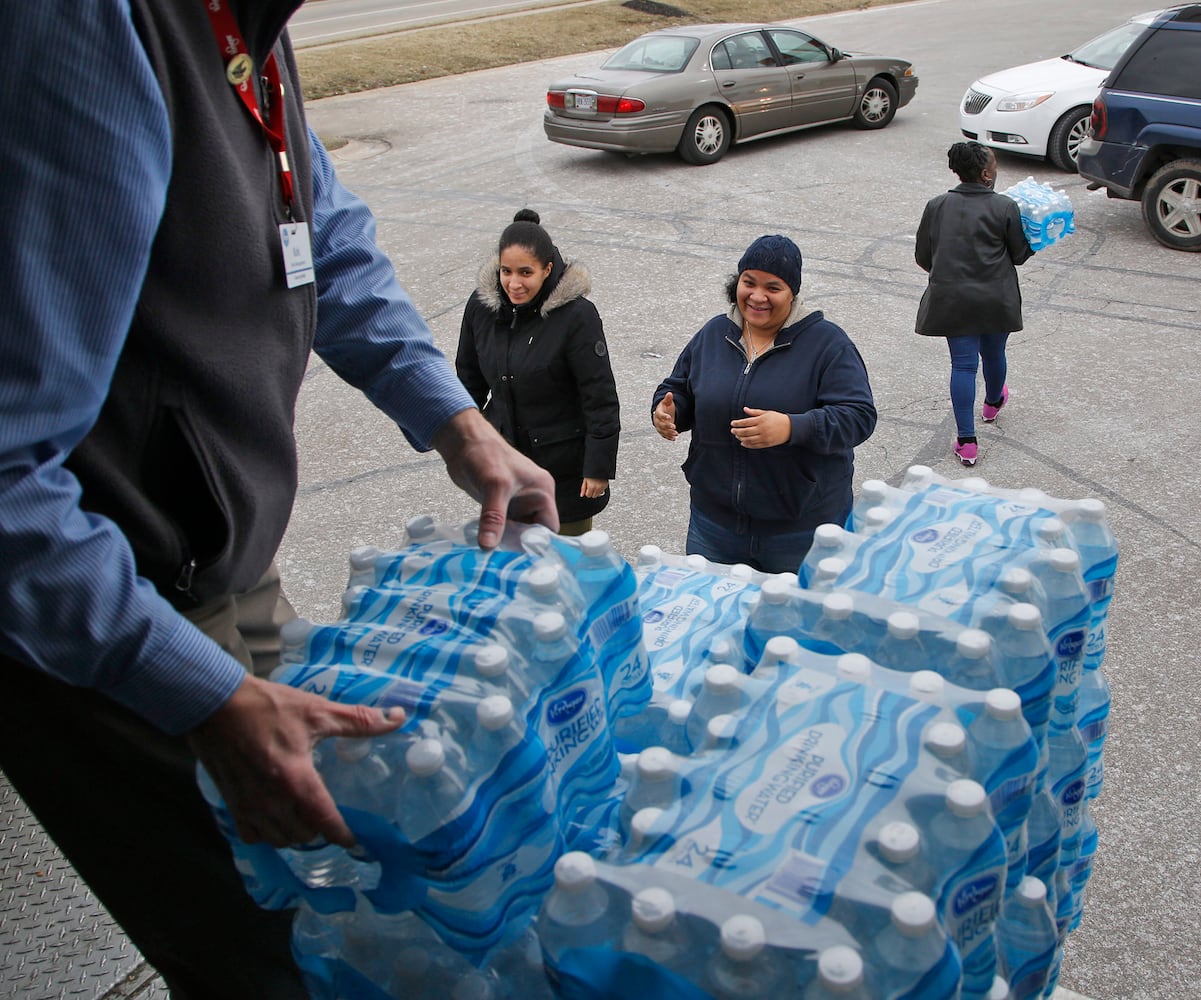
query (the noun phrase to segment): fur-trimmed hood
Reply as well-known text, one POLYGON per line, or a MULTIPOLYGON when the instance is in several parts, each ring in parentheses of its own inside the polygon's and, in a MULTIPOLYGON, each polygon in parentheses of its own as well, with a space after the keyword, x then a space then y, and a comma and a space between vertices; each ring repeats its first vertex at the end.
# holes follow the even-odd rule
MULTIPOLYGON (((586 297, 591 292, 591 280, 589 270, 578 261, 566 261, 555 251, 552 272, 547 281, 551 286, 548 292, 540 292, 541 303, 538 311, 544 318, 552 311, 578 298, 586 297)), ((477 278, 477 295, 480 302, 492 312, 497 313, 512 306, 501 290, 499 280, 500 264, 498 255, 494 255, 480 269, 477 278)))

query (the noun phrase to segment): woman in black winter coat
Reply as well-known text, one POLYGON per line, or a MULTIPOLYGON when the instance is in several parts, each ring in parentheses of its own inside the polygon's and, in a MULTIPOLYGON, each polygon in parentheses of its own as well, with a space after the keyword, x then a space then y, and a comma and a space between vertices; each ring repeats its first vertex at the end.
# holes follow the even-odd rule
POLYGON ((952 450, 964 466, 975 465, 979 454, 974 419, 977 368, 982 361, 985 387, 982 421, 992 423, 1008 399, 1006 345, 1009 333, 1022 329, 1021 298, 1016 268, 1034 254, 1024 234, 1016 201, 993 190, 997 174, 996 154, 978 142, 957 142, 948 149, 948 165, 963 183, 928 202, 917 232, 915 260, 930 276, 918 310, 916 330, 919 334, 947 338, 952 364, 950 394, 958 432, 952 450))
POLYGON ((522 209, 501 235, 497 255, 484 265, 464 311, 456 360, 457 374, 492 425, 516 448, 553 474, 561 534, 578 536, 592 527, 592 517, 609 503, 609 483, 615 476, 620 427, 618 398, 600 316, 586 296, 591 289, 589 272, 577 262, 565 262, 534 211, 522 209))

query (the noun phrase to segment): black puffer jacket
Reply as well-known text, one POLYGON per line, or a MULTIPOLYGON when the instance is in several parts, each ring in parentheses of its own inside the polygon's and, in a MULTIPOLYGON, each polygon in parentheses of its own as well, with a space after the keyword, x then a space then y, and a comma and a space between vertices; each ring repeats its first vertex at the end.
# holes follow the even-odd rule
POLYGON ((514 307, 500 288, 498 257, 484 265, 464 311, 456 360, 457 374, 492 425, 516 448, 551 473, 556 482, 556 502, 561 521, 582 520, 603 510, 609 499, 609 492, 594 500, 579 496, 583 477, 615 479, 620 427, 619 404, 601 319, 594 305, 585 297, 591 289, 589 272, 577 262, 565 263, 556 250, 552 270, 538 296, 530 304, 514 307))

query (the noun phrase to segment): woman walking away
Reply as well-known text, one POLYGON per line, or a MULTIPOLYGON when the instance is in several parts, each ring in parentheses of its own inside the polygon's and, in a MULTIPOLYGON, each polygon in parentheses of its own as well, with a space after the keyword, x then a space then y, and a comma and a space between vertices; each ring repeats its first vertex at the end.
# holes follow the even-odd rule
POLYGON ((767 573, 796 572, 809 548, 815 527, 826 522, 844 523, 852 504, 853 449, 871 435, 877 418, 865 365, 848 335, 819 311, 807 311, 800 295, 802 256, 794 241, 774 234, 756 239, 742 256, 726 288, 729 310, 709 320, 684 348, 668 378, 654 391, 652 422, 661 437, 673 442, 681 431, 692 431, 683 471, 690 486, 691 507, 686 550, 723 564, 745 563, 767 573))
POLYGON ((1006 345, 1009 333, 1022 329, 1021 298, 1016 269, 1034 254, 1023 232, 1019 210, 1013 199, 993 192, 998 169, 993 151, 977 142, 955 142, 948 151, 948 165, 962 183, 927 203, 918 229, 915 252, 916 263, 930 274, 918 311, 916 330, 921 335, 947 338, 951 362, 950 393, 957 431, 952 451, 965 467, 975 465, 979 455, 974 419, 977 368, 982 362, 985 392, 981 421, 991 423, 1008 400, 1006 345))
POLYGON ((615 476, 620 427, 618 398, 600 315, 586 296, 592 290, 588 271, 577 262, 565 262, 534 210, 522 209, 501 235, 497 254, 484 264, 464 311, 456 359, 457 374, 487 418, 504 438, 554 476, 561 535, 579 535, 592 528, 592 517, 605 507, 610 497, 609 483, 615 476))

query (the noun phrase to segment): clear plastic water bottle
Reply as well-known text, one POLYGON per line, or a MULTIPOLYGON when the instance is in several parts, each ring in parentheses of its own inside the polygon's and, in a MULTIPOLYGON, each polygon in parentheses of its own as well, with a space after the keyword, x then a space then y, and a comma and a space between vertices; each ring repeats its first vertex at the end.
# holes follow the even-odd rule
POLYGON ((523 705, 530 693, 520 668, 516 663, 506 647, 496 642, 489 642, 479 646, 471 656, 470 663, 477 677, 485 684, 490 686, 496 693, 505 695, 517 706, 523 705))
POLYGON ((872 1000, 865 974, 864 961, 858 950, 846 945, 836 945, 823 949, 819 954, 817 964, 817 975, 803 993, 804 1000, 872 1000))
POLYGON ((821 613, 812 631, 813 636, 820 644, 818 651, 836 655, 843 652, 861 652, 863 647, 872 640, 855 622, 855 599, 848 590, 836 590, 826 594, 821 603, 821 613))
POLYGON ((1085 666, 1101 666, 1105 650, 1105 621, 1112 596, 1119 554, 1117 542, 1108 524, 1105 504, 1101 501, 1090 497, 1076 502, 1064 514, 1080 555, 1083 577, 1088 589, 1090 604, 1090 631, 1086 645, 1085 666))
POLYGON ((937 879, 936 871, 922 855, 920 832, 911 822, 897 820, 886 823, 875 836, 873 852, 895 880, 892 886, 893 892, 918 891, 928 895, 935 890, 937 879))
POLYGON ((575 637, 570 635, 566 618, 559 611, 545 611, 536 615, 532 622, 534 643, 529 657, 531 689, 542 688, 556 683, 576 655, 578 647, 575 637))
POLYGON ((803 621, 800 609, 793 598, 794 585, 782 577, 774 576, 765 580, 760 589, 758 602, 748 619, 744 637, 747 662, 755 665, 762 659, 768 641, 773 637, 782 635, 796 637, 803 630, 803 621))
POLYGON ((776 635, 767 640, 762 657, 751 674, 757 679, 771 681, 780 676, 781 672, 786 674, 796 667, 802 650, 796 639, 789 635, 776 635))
POLYGON ((1058 670, 1053 697, 1052 712, 1063 722, 1075 723, 1076 708, 1091 606, 1080 570, 1080 556, 1070 548, 1054 548, 1043 555, 1030 567, 1042 585, 1048 606, 1045 618, 1056 659, 1058 670))
POLYGON ((565 951, 576 948, 614 948, 621 939, 622 923, 610 902, 608 890, 598 879, 596 865, 589 855, 579 851, 563 854, 554 866, 554 885, 545 898, 537 920, 538 935, 553 981, 565 951))
POLYGON ((623 830, 628 838, 631 823, 635 814, 644 808, 653 807, 663 810, 671 806, 678 797, 678 761, 674 754, 662 747, 652 746, 637 754, 633 775, 624 796, 620 812, 620 818, 623 830))
POLYGON ((960 995, 961 965, 956 948, 948 939, 937 917, 934 903, 929 896, 919 892, 904 892, 894 898, 891 905, 890 924, 876 936, 874 942, 863 942, 870 948, 868 965, 876 969, 878 980, 872 995, 919 1000, 952 1000, 960 995))
POLYGON ((962 964, 964 992, 974 996, 986 992, 997 972, 993 932, 1004 891, 1005 877, 1005 842, 993 818, 984 786, 974 780, 962 779, 948 784, 943 805, 929 820, 929 835, 923 843, 927 861, 943 870, 937 897, 940 912, 948 934, 959 950, 962 964))
POLYGON ((743 708, 742 675, 734 666, 726 664, 716 664, 706 670, 702 687, 692 705, 687 725, 687 736, 692 749, 700 748, 705 742, 710 720, 719 715, 737 714, 743 708))
POLYGON ((707 985, 715 1000, 750 1000, 754 998, 777 997, 786 984, 787 970, 784 964, 767 944, 765 928, 759 918, 746 914, 736 914, 723 921, 720 931, 720 947, 709 964, 707 972, 707 985))
POLYGON ((696 973, 691 943, 683 923, 677 917, 675 899, 669 890, 653 886, 635 893, 631 905, 631 918, 622 938, 622 947, 624 951, 646 957, 668 971, 687 977, 696 973))
POLYGON ((513 704, 506 695, 491 695, 478 702, 476 712, 477 724, 468 747, 467 762, 471 775, 482 778, 492 774, 509 752, 524 743, 525 737, 525 728, 523 720, 516 716, 513 704))
MULTIPOLYGON (((1034 604, 1022 602, 1004 607, 1004 615, 990 616, 985 626, 994 639, 1000 676, 1004 685, 1016 691, 1021 699, 1022 712, 1038 745, 1045 744, 1056 674, 1056 661, 1048 640, 1041 612, 1034 604)), ((1029 574, 1023 570, 1026 578, 1032 580, 1029 574)))
POLYGON ((554 1000, 550 984, 543 965, 541 946, 532 922, 518 939, 500 949, 489 961, 488 966, 500 986, 502 996, 509 1000, 554 1000))
POLYGON ((1073 899, 1073 910, 1069 929, 1074 930, 1082 922, 1087 885, 1091 873, 1098 842, 1098 828, 1089 810, 1085 810, 1081 828, 1080 841, 1077 860, 1070 876, 1073 899))
POLYGON ((1064 877, 1055 879, 1057 898, 1057 918, 1061 923, 1061 932, 1065 932, 1074 907, 1070 881, 1072 872, 1079 857, 1081 827, 1087 806, 1086 787, 1087 763, 1087 750, 1074 723, 1063 724, 1053 716, 1049 731, 1048 744, 1050 755, 1047 780, 1059 813, 1060 825, 1059 865, 1064 877), (1066 891, 1067 899, 1062 898, 1066 891))
POLYGON ((1027 861, 1025 873, 1042 881, 1048 887, 1049 899, 1053 912, 1057 906, 1057 895, 1055 891, 1055 879, 1060 867, 1059 861, 1061 833, 1060 814, 1048 784, 1035 792, 1027 822, 1027 861))
POLYGON ((945 668, 944 676, 953 683, 976 691, 985 691, 998 686, 999 678, 992 656, 992 641, 988 633, 980 629, 969 628, 960 632, 956 639, 955 650, 945 668))
POLYGON ((656 807, 646 807, 634 813, 629 825, 629 833, 625 848, 624 856, 629 860, 654 844, 665 831, 663 825, 664 810, 656 807))
POLYGON ((406 776, 402 785, 395 815, 396 824, 408 841, 414 844, 460 815, 467 807, 466 788, 461 776, 456 774, 446 765, 447 757, 443 744, 438 739, 426 738, 412 742, 405 755, 406 776))
POLYGON ((1046 886, 1036 878, 1025 876, 1014 893, 1004 903, 996 932, 1000 972, 1008 981, 1010 995, 1016 1000, 1037 1000, 1043 996, 1059 942, 1055 920, 1047 901, 1046 886))
POLYGON ((920 619, 912 611, 896 610, 887 615, 885 633, 872 655, 878 663, 891 669, 910 672, 928 668, 930 664, 930 657, 920 637, 920 619))
POLYGON ((975 766, 970 754, 966 732, 962 726, 950 721, 936 721, 927 726, 923 734, 923 746, 937 757, 945 770, 941 772, 942 776, 951 781, 969 777, 974 773, 975 766))
POLYGON ((980 779, 989 795, 993 815, 1005 838, 1008 867, 1006 893, 1016 890, 1025 872, 1027 844, 1026 822, 1032 805, 1039 760, 1039 750, 1022 715, 1022 702, 1015 691, 998 687, 986 693, 984 709, 967 729, 974 757, 980 766, 980 779))
POLYGON ((1102 790, 1104 775, 1103 748, 1108 734, 1111 693, 1108 681, 1101 667, 1090 667, 1086 662, 1081 680, 1077 710, 1079 731, 1087 751, 1086 780, 1086 797, 1091 800, 1096 798, 1102 790))
POLYGON ((338 804, 360 809, 382 815, 390 815, 396 803, 403 775, 397 773, 396 765, 408 744, 398 734, 389 739, 369 738, 335 738, 322 745, 319 770, 330 793, 338 804))
POLYGON ((846 573, 848 566, 847 561, 840 557, 831 556, 820 559, 810 570, 806 584, 809 590, 820 591, 827 591, 837 586, 840 579, 846 573))
POLYGON ((945 704, 946 681, 941 675, 932 670, 923 669, 916 671, 909 676, 907 687, 908 695, 914 699, 937 705, 945 704))

